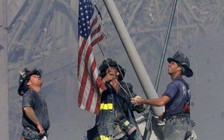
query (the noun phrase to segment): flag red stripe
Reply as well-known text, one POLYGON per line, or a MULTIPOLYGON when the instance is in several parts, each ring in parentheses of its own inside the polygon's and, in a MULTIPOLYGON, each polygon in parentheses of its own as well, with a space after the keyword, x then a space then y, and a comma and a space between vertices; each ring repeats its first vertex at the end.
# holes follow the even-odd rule
POLYGON ((102 34, 91 43, 92 45, 93 46, 97 44, 99 42, 104 39, 104 35, 102 34))
MULTIPOLYGON (((96 62, 95 59, 93 61, 91 66, 91 73, 93 74, 96 68, 96 62)), ((95 83, 95 80, 93 81, 95 83)), ((93 77, 91 78, 94 79, 93 77)), ((93 75, 92 75, 93 76, 93 75)))
POLYGON ((101 96, 98 96, 97 99, 96 107, 94 112, 95 114, 99 114, 100 105, 101 101, 101 96))
POLYGON ((85 40, 83 40, 78 52, 78 70, 77 74, 79 74, 80 65, 83 52, 84 49, 87 41, 85 40))
POLYGON ((95 26, 98 20, 97 16, 95 16, 94 20, 92 22, 91 26, 90 26, 92 30, 93 25, 94 26, 95 26))
POLYGON ((91 37, 92 37, 98 33, 100 32, 101 28, 101 26, 99 26, 91 33, 91 37))
POLYGON ((82 77, 81 83, 79 89, 78 102, 79 108, 81 105, 83 97, 86 84, 87 78, 87 74, 86 76, 87 71, 86 73, 87 69, 84 69, 84 71, 82 77))

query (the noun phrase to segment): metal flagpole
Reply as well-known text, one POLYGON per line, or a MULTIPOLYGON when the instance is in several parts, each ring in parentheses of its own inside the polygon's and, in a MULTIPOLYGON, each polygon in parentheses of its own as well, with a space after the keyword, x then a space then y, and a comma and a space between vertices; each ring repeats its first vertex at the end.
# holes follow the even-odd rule
MULTIPOLYGON (((147 98, 153 99, 154 98, 158 98, 158 94, 157 94, 151 81, 140 58, 132 40, 125 26, 121 17, 113 0, 104 0, 104 3, 113 22, 115 27, 124 46, 130 60, 137 76, 144 91, 147 98)), ((164 107, 152 107, 153 112, 157 115, 160 116, 164 111, 164 107)))

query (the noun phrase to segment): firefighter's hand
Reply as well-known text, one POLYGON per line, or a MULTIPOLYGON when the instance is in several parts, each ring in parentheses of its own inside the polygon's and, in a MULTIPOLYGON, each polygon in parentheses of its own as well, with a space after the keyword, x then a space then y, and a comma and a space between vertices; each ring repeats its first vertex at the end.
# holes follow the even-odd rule
POLYGON ((143 104, 143 103, 145 99, 141 98, 138 98, 134 97, 136 98, 131 98, 131 103, 135 106, 143 104))
POLYGON ((108 82, 114 79, 114 75, 107 74, 102 80, 103 84, 104 83, 108 82))
POLYGON ((107 69, 106 74, 107 72, 106 76, 101 80, 105 83, 111 81, 115 79, 118 79, 118 74, 119 74, 116 69, 112 68, 108 68, 110 69, 107 69))
POLYGON ((39 135, 43 135, 45 132, 41 124, 40 123, 37 125, 37 129, 39 130, 39 135))
POLYGON ((114 79, 110 81, 110 85, 114 88, 117 93, 118 91, 120 88, 120 87, 117 80, 115 79, 114 79))

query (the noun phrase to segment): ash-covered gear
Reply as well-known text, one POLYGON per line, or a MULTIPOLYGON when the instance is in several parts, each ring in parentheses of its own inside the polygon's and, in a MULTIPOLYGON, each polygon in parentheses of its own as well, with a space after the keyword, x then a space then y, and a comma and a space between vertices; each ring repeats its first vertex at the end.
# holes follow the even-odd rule
POLYGON ((42 84, 41 78, 42 70, 40 69, 36 69, 30 70, 26 68, 25 68, 23 72, 20 72, 19 83, 18 94, 23 97, 22 98, 22 108, 23 112, 22 121, 23 130, 22 135, 22 139, 29 140, 46 140, 47 136, 47 132, 50 126, 50 123, 48 113, 47 104, 45 100, 41 94, 41 90, 42 84))
POLYGON ((194 123, 190 118, 189 114, 176 114, 178 115, 173 115, 171 118, 167 119, 163 129, 163 140, 186 140, 190 137, 191 137, 193 129, 194 123))
POLYGON ((193 76, 193 72, 190 67, 190 62, 187 56, 185 56, 182 52, 178 51, 173 55, 174 56, 169 58, 166 60, 170 63, 172 61, 176 62, 178 65, 182 67, 182 74, 186 76, 186 77, 190 77, 193 76))
POLYGON ((185 140, 197 140, 198 139, 196 134, 194 130, 192 130, 191 133, 190 137, 185 140))
POLYGON ((38 132, 36 131, 38 130, 33 130, 32 128, 26 127, 25 127, 22 133, 23 139, 20 140, 47 140, 47 132, 46 132, 42 135, 40 136, 38 132))
POLYGON ((118 80, 121 81, 122 81, 125 76, 125 72, 127 71, 118 64, 117 63, 117 62, 109 58, 106 58, 102 63, 99 68, 99 70, 100 74, 99 72, 100 77, 105 77, 107 68, 109 67, 113 67, 117 69, 117 71, 121 74, 118 76, 118 80))
MULTIPOLYGON (((49 117, 48 113, 47 106, 46 102, 42 95, 38 93, 34 93, 36 92, 30 89, 24 93, 22 101, 22 108, 27 107, 32 107, 36 116, 40 123, 43 127, 45 131, 45 132, 49 129, 50 125, 49 117)), ((24 111, 23 112, 22 124, 24 128, 29 127, 29 128, 37 131, 38 130, 36 126, 26 115, 24 111)))
POLYGON ((88 140, 92 140, 96 137, 98 137, 98 139, 106 139, 111 140, 109 139, 130 140, 142 140, 142 138, 136 122, 134 117, 133 110, 138 110, 138 112, 140 112, 144 111, 145 107, 143 105, 139 105, 138 108, 134 109, 130 101, 131 97, 135 97, 136 95, 137 94, 133 93, 132 85, 129 83, 120 82, 120 85, 124 87, 119 90, 117 94, 113 87, 108 84, 107 85, 107 90, 106 90, 102 93, 100 110, 100 114, 97 116, 96 121, 96 126, 94 127, 97 132, 93 133, 98 135, 97 136, 90 138, 91 133, 88 134, 88 140), (132 95, 128 95, 124 89, 131 92, 129 93, 132 95))
POLYGON ((191 134, 195 125, 195 124, 190 118, 190 101, 191 95, 190 91, 189 86, 184 79, 179 77, 179 78, 174 79, 170 84, 168 84, 167 88, 164 94, 170 98, 170 102, 165 106, 166 110, 164 115, 165 121, 166 119, 165 124, 163 130, 163 139, 166 140, 182 139, 185 140, 192 136, 191 135, 191 134))
POLYGON ((42 70, 40 69, 36 69, 30 70, 26 68, 21 72, 20 70, 19 83, 18 94, 21 96, 28 90, 27 83, 29 80, 30 76, 35 74, 40 76, 41 78, 42 70))
POLYGON ((48 113, 46 101, 44 99, 41 94, 36 93, 32 90, 30 89, 26 91, 23 96, 22 105, 23 108, 28 106, 33 108, 34 112, 40 123, 43 126, 45 133, 44 135, 40 136, 38 130, 36 126, 26 115, 24 111, 23 110, 22 124, 24 128, 22 135, 24 138, 29 140, 30 139, 41 140, 43 136, 47 136, 47 132, 50 126, 49 116, 48 113))

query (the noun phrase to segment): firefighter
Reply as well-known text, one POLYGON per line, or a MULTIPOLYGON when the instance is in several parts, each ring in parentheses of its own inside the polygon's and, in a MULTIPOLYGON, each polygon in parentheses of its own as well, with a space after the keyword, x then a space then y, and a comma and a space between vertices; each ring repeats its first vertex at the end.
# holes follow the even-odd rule
POLYGON ((24 128, 22 133, 22 137, 21 140, 47 140, 47 132, 50 126, 47 105, 45 100, 41 94, 41 90, 42 84, 41 78, 42 70, 38 69, 28 70, 30 69, 25 68, 23 72, 20 72, 18 94, 23 97, 22 98, 22 107, 23 113, 22 120, 22 124, 24 128))
POLYGON ((88 131, 87 136, 89 140, 142 140, 142 138, 135 119, 133 111, 137 111, 138 113, 142 112, 146 109, 143 105, 139 105, 134 107, 131 103, 131 97, 139 97, 133 92, 133 88, 132 84, 124 82, 123 79, 125 75, 125 69, 120 66, 117 62, 109 58, 104 60, 99 68, 101 78, 107 89, 101 92, 101 98, 100 111, 96 118, 96 123, 94 127, 88 131))
POLYGON ((168 85, 162 97, 154 99, 140 99, 132 98, 132 104, 137 105, 143 104, 147 104, 153 106, 161 106, 165 105, 165 112, 163 116, 165 120, 165 124, 163 128, 163 139, 166 140, 183 140, 187 139, 192 135, 194 123, 190 118, 190 103, 191 93, 189 88, 189 84, 181 77, 184 75, 187 77, 191 77, 193 76, 193 72, 190 67, 190 63, 188 57, 183 54, 182 52, 178 51, 174 54, 174 56, 167 59, 168 63, 168 72, 171 77, 172 81, 168 85))

